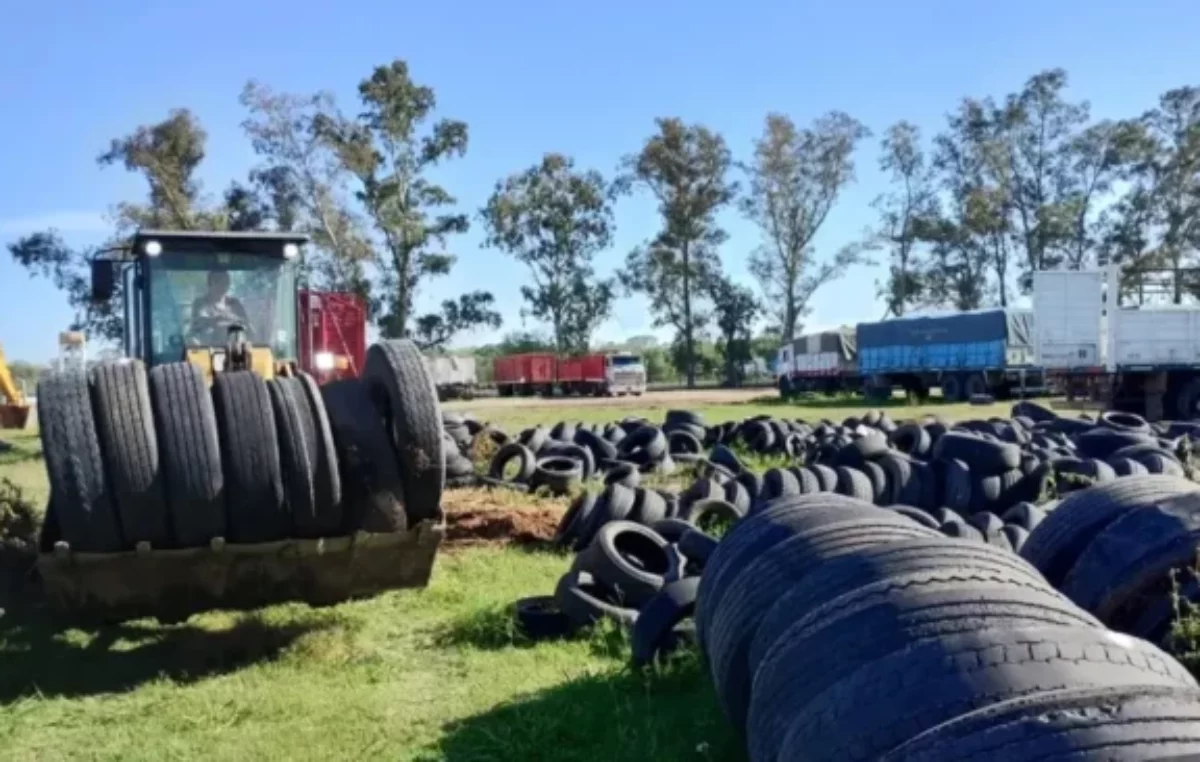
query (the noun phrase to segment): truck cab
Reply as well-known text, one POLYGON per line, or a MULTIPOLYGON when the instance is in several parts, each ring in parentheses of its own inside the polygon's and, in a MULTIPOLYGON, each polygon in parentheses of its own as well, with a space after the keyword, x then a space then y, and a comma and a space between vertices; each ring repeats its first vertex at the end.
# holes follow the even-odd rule
POLYGON ((645 367, 641 357, 633 353, 620 352, 606 355, 604 359, 604 374, 608 394, 630 394, 639 396, 646 391, 647 381, 647 376, 645 367))
POLYGON ((297 282, 301 250, 308 236, 289 233, 255 233, 144 230, 136 233, 130 247, 119 256, 92 261, 92 297, 99 303, 107 302, 119 289, 124 309, 124 354, 152 366, 186 360, 200 367, 207 379, 227 368, 244 367, 270 379, 281 365, 295 364, 298 358, 297 282))

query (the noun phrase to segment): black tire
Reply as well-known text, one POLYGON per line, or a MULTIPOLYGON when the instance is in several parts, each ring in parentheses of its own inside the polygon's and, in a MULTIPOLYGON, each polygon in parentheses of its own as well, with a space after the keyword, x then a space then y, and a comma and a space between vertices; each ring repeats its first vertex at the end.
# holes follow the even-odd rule
POLYGON ((610 522, 626 520, 632 511, 636 498, 636 493, 631 489, 615 484, 607 487, 597 498, 596 503, 585 523, 581 523, 573 549, 578 552, 582 551, 592 543, 599 529, 610 522))
POLYGON ((899 426, 887 437, 894 448, 908 455, 919 458, 924 458, 928 456, 932 447, 933 440, 928 431, 917 423, 910 423, 899 426))
POLYGON ((593 541, 578 558, 578 567, 593 575, 596 580, 616 593, 620 601, 634 608, 640 607, 657 593, 665 583, 664 577, 671 567, 666 540, 649 528, 629 521, 612 521, 599 528, 593 541))
MULTIPOLYGON (((241 543, 270 542, 288 537, 293 525, 285 502, 279 447, 271 399, 263 379, 250 370, 217 373, 213 379, 212 394, 221 449, 224 474, 228 535, 231 541, 241 543)), ((297 535, 301 525, 297 520, 297 535)))
POLYGON ((106 475, 89 391, 88 378, 82 371, 49 372, 41 377, 37 389, 37 413, 43 452, 50 488, 50 500, 61 538, 75 550, 86 552, 115 552, 123 549, 125 545, 106 475))
POLYGON ((590 450, 595 462, 616 459, 617 455, 617 447, 594 432, 586 429, 577 429, 574 442, 590 450))
MULTIPOLYGON (((405 511, 404 495, 395 448, 380 414, 372 402, 366 385, 359 378, 333 381, 321 387, 322 400, 327 413, 335 445, 344 497, 343 527, 345 531, 395 532, 404 530, 408 523, 405 511)), ((285 488, 296 478, 284 466, 285 488)), ((282 434, 287 423, 281 420, 276 407, 276 424, 282 434)), ((281 438, 281 456, 295 445, 284 443, 281 438)))
POLYGON ((557 456, 538 458, 536 465, 534 475, 529 484, 536 490, 543 487, 548 489, 552 495, 559 496, 567 494, 581 483, 584 471, 583 464, 569 457, 557 456))
MULTIPOLYGON (((886 601, 887 590, 952 584, 955 580, 969 586, 971 577, 985 574, 1013 580, 1016 584, 1045 588, 1044 581, 1036 569, 1018 557, 983 544, 961 543, 940 536, 874 546, 830 561, 803 579, 772 604, 760 623, 749 652, 749 666, 752 674, 759 669, 768 652, 795 623, 815 612, 812 623, 827 615, 836 616, 841 603, 860 599, 866 601, 874 596, 886 601)), ((1075 620, 1100 627, 1100 622, 1071 604, 1069 608, 1075 620)), ((1059 596, 1061 604, 1068 604, 1065 597, 1059 596)))
POLYGON ((743 516, 733 504, 721 498, 709 498, 694 501, 688 504, 681 518, 702 530, 707 532, 721 526, 735 523, 743 516))
POLYGON ((153 367, 149 374, 150 390, 166 490, 169 519, 176 543, 182 547, 206 546, 212 539, 226 535, 223 474, 213 402, 201 371, 190 363, 172 363, 153 367))
POLYGON ((636 464, 623 461, 618 461, 611 466, 606 473, 603 481, 605 485, 619 484, 632 489, 640 484, 641 474, 636 464))
POLYGON ((1053 586, 1061 586, 1080 555, 1099 533, 1126 514, 1186 494, 1200 492, 1200 485, 1178 478, 1152 475, 1141 477, 1129 477, 1070 494, 1042 521, 1022 548, 1021 555, 1039 569, 1053 586))
POLYGON ((651 488, 638 487, 633 489, 635 495, 633 507, 627 519, 649 527, 668 517, 668 504, 663 495, 651 488))
POLYGON ((840 494, 874 504, 876 500, 874 489, 870 480, 862 470, 845 466, 839 466, 835 468, 838 478, 838 485, 836 491, 840 494))
POLYGON ((1117 477, 1122 477, 1148 475, 1150 472, 1145 465, 1138 461, 1130 458, 1124 457, 1112 456, 1106 461, 1113 470, 1117 477))
POLYGON ((515 459, 519 461, 517 474, 508 480, 519 482, 529 482, 535 473, 536 465, 536 458, 533 451, 524 445, 514 442, 503 446, 495 453, 489 466, 488 475, 495 479, 504 479, 504 472, 508 464, 515 459))
POLYGON ((528 639, 535 642, 565 638, 573 631, 574 625, 570 618, 560 610, 553 596, 537 596, 519 599, 514 606, 514 618, 520 632, 528 639))
POLYGON ((518 442, 526 447, 536 455, 547 443, 550 439, 550 431, 545 427, 540 425, 533 428, 523 431, 518 438, 518 442))
POLYGON ((1012 551, 1019 554, 1030 534, 1028 530, 1021 526, 1014 524, 1007 524, 1000 530, 1008 541, 1012 551))
POLYGON ((1150 426, 1143 417, 1135 414, 1116 411, 1107 411, 1100 414, 1098 420, 1099 424, 1113 430, 1124 432, 1140 434, 1147 434, 1151 432, 1150 426))
POLYGON ((812 468, 806 467, 793 467, 787 469, 795 476, 800 487, 800 495, 806 495, 821 492, 821 482, 816 473, 812 468))
POLYGON ((872 502, 878 505, 885 505, 888 495, 888 487, 887 476, 882 467, 873 461, 869 461, 864 463, 861 469, 862 473, 866 476, 871 486, 872 498, 872 502))
POLYGON ((677 625, 694 614, 696 597, 699 587, 699 578, 691 577, 666 584, 639 612, 637 620, 633 627, 631 638, 632 663, 636 667, 648 666, 674 640, 672 636, 677 625))
POLYGON ((435 387, 419 351, 410 340, 382 340, 368 349, 363 371, 363 380, 389 428, 399 460, 399 475, 404 488, 404 505, 409 522, 414 524, 423 520, 442 520, 441 498, 445 477, 440 408, 435 387))
POLYGON ((988 476, 1020 468, 1021 450, 1014 444, 988 440, 976 435, 959 431, 950 431, 938 439, 933 451, 933 458, 938 459, 957 459, 966 463, 973 473, 983 476, 988 476))
POLYGON ((663 459, 668 453, 668 446, 667 439, 661 430, 656 427, 648 425, 643 425, 624 438, 617 446, 618 454, 621 459, 636 463, 641 466, 657 462, 663 459))
POLYGON ((934 530, 940 530, 940 523, 924 510, 911 506, 896 505, 889 508, 894 512, 906 517, 921 526, 934 530))
POLYGON ((688 528, 681 533, 676 542, 679 549, 689 561, 694 563, 703 568, 719 543, 717 539, 697 528, 688 528))
POLYGON ((1014 404, 1011 410, 1011 414, 1014 418, 1021 417, 1025 417, 1036 423, 1048 422, 1058 419, 1057 414, 1045 407, 1036 403, 1027 401, 1021 401, 1014 404))
POLYGON ((1068 688, 1161 685, 1195 686, 1191 677, 1169 657, 1148 644, 1126 638, 1127 645, 1111 632, 1061 627, 987 629, 918 643, 903 653, 877 660, 823 694, 818 711, 799 713, 780 749, 781 759, 871 760, 914 735, 976 708, 983 701, 995 702, 1032 693, 1068 688), (998 658, 981 662, 976 655, 985 650, 998 658), (826 753, 819 756, 803 753, 807 749, 819 749, 826 753))
POLYGON ((556 547, 564 548, 571 547, 576 541, 582 527, 586 526, 590 516, 595 507, 596 497, 595 493, 584 492, 572 501, 557 527, 553 542, 556 547))
POLYGON ((749 493, 740 481, 736 480, 732 480, 723 484, 725 500, 732 505, 740 516, 744 516, 750 511, 753 501, 749 493))
POLYGON ((1045 512, 1031 503, 1023 502, 1015 505, 1006 510, 1001 517, 1005 524, 1010 524, 1018 526, 1028 531, 1033 531, 1045 517, 1045 512))
POLYGON ((689 432, 681 430, 670 431, 667 435, 669 452, 673 454, 682 454, 695 455, 700 454, 703 450, 702 442, 689 432))
POLYGON ((127 547, 145 541, 156 547, 168 547, 170 543, 164 483, 145 366, 139 360, 102 363, 92 368, 88 377, 97 435, 122 536, 127 547))
POLYGON ((777 544, 807 529, 823 524, 862 518, 871 518, 880 515, 880 508, 836 494, 817 494, 777 500, 763 511, 736 523, 730 532, 724 537, 706 566, 699 598, 697 617, 697 636, 703 649, 705 633, 710 627, 712 614, 719 608, 726 585, 743 570, 744 566, 777 544))
POLYGON ((917 505, 922 501, 922 490, 921 477, 915 476, 913 462, 905 456, 897 453, 889 453, 880 458, 877 462, 883 469, 887 477, 889 492, 886 502, 889 505, 894 504, 917 505))
POLYGON ((989 388, 986 380, 980 373, 973 373, 967 376, 964 385, 964 392, 968 400, 978 397, 984 396, 989 394, 989 388))
POLYGON ((945 536, 965 540, 972 540, 980 542, 984 542, 986 537, 975 527, 963 520, 951 520, 941 524, 940 530, 945 536))
POLYGON ((705 633, 705 647, 720 705, 736 727, 742 727, 750 695, 751 675, 748 665, 750 647, 756 630, 772 604, 821 564, 839 556, 889 542, 937 537, 935 533, 900 516, 881 511, 875 517, 815 526, 772 547, 748 564, 725 584, 719 604, 711 614, 710 624, 705 633))
POLYGON ((948 402, 959 402, 963 400, 965 396, 963 380, 955 375, 949 375, 943 377, 940 384, 944 400, 948 402))
POLYGON ((696 527, 689 522, 679 518, 667 518, 653 524, 650 528, 660 535, 669 543, 678 543, 687 532, 692 531, 696 531, 696 527))
MULTIPOLYGON (((317 517, 315 452, 315 431, 302 398, 303 392, 294 378, 278 377, 266 382, 269 397, 276 426, 278 449, 282 470, 283 483, 287 509, 291 516, 292 527, 298 536, 310 536, 317 517)), ((377 525, 370 531, 396 531, 404 528, 404 524, 396 525, 389 523, 382 526, 377 525)))
POLYGON ((955 718, 906 741, 882 757, 880 762, 939 762, 950 759, 986 762, 1053 758, 1143 760, 1196 759, 1200 754, 1200 691, 1174 686, 1137 686, 1117 688, 1105 686, 1043 692, 990 705, 955 718))
MULTIPOLYGON (((345 510, 340 465, 331 423, 320 388, 313 377, 301 370, 295 376, 302 401, 307 405, 316 445, 315 450, 310 446, 310 452, 313 456, 314 474, 315 515, 309 529, 314 537, 334 536, 345 526, 345 510)), ((471 471, 462 475, 474 475, 473 463, 471 471)), ((463 458, 468 464, 470 459, 463 458)))
POLYGON ((636 622, 638 611, 620 604, 612 591, 597 582, 591 574, 578 568, 574 567, 561 578, 555 590, 554 599, 556 605, 571 621, 574 627, 579 628, 589 627, 605 617, 627 628, 636 622))
POLYGON ((1078 604, 1115 629, 1128 631, 1142 610, 1141 599, 1151 599, 1155 592, 1171 590, 1173 569, 1185 569, 1195 564, 1200 522, 1200 503, 1195 494, 1188 493, 1162 499, 1127 512, 1097 533, 1080 554, 1062 583, 1062 591, 1078 604))
POLYGON ((941 504, 957 512, 965 512, 970 510, 973 501, 971 476, 969 468, 964 462, 956 459, 934 461, 934 466, 940 486, 941 504))
POLYGON ((770 468, 763 476, 763 483, 762 500, 769 501, 782 497, 802 494, 799 482, 794 474, 787 470, 780 468, 770 468))
POLYGON ((956 545, 943 540, 903 542, 873 548, 829 562, 778 601, 761 623, 750 652, 750 665, 754 673, 753 691, 746 725, 752 759, 773 758, 791 723, 805 710, 857 672, 918 646, 986 628, 1046 627, 1104 632, 1102 625, 1044 584, 1033 570, 1009 553, 984 545, 956 545), (852 636, 854 632, 872 632, 870 638, 852 636))
POLYGON ((819 491, 832 493, 836 491, 836 487, 838 482, 838 478, 834 469, 822 464, 813 464, 808 467, 815 477, 819 487, 819 491))
POLYGON ((581 473, 580 478, 584 481, 591 479, 596 470, 596 463, 593 455, 590 450, 580 445, 558 442, 554 442, 544 448, 539 455, 539 459, 555 457, 563 457, 571 459, 579 463, 581 467, 581 473))
POLYGON ((989 538, 1003 528, 1005 524, 997 514, 985 511, 973 515, 969 517, 968 522, 982 533, 985 538, 989 538))
POLYGON ((763 477, 752 471, 745 471, 736 476, 735 480, 743 486, 750 499, 752 505, 761 498, 764 488, 763 477))

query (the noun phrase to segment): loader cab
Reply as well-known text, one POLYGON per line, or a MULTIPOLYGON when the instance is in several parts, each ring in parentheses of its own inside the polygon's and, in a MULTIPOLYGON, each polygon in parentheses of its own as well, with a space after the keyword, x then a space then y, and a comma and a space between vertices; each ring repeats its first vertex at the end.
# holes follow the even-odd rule
POLYGON ((149 366, 186 360, 201 367, 209 381, 212 374, 233 367, 251 368, 267 379, 298 359, 296 296, 301 249, 308 237, 289 233, 244 233, 146 230, 137 232, 128 251, 121 258, 93 262, 93 299, 105 304, 119 288, 123 303, 125 356, 141 359, 149 366))

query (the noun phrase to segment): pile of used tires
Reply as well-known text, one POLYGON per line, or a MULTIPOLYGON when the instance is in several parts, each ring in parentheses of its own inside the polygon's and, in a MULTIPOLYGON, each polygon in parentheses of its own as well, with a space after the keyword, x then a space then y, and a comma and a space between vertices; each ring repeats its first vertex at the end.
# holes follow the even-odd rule
MULTIPOLYGON (((1053 588, 1037 570, 1015 554, 984 543, 946 537, 899 514, 852 497, 825 493, 777 498, 735 526, 715 547, 697 584, 695 635, 710 668, 722 710, 745 738, 750 760, 885 760, 1158 759, 1200 752, 1200 691, 1193 677, 1173 658, 1149 642, 1113 631, 1053 588)), ((1149 481, 1139 494, 1149 497, 1149 481)))
POLYGON ((426 520, 440 521, 444 478, 443 429, 436 395, 418 350, 409 341, 387 341, 371 346, 361 379, 340 381, 320 387, 304 372, 265 380, 249 370, 216 373, 210 390, 200 369, 188 363, 161 364, 147 371, 140 361, 122 360, 44 375, 38 385, 40 435, 52 494, 42 535, 45 542, 65 541, 74 551, 107 553, 148 546, 154 548, 202 547, 219 537, 233 543, 263 543, 292 537, 313 538, 343 535, 356 531, 397 532, 426 520))

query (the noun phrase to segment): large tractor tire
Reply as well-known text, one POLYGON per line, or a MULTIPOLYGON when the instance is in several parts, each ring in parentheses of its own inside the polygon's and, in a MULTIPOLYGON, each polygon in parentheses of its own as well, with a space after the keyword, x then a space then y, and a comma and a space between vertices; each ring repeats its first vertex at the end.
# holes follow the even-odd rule
POLYGON ((165 482, 168 509, 175 542, 182 547, 198 547, 226 534, 223 473, 214 405, 200 369, 191 364, 182 362, 157 366, 150 370, 150 392, 165 482))
POLYGON ((113 500, 126 544, 131 546, 147 541, 153 547, 166 547, 170 545, 165 488, 146 370, 141 361, 120 361, 99 364, 89 371, 89 382, 96 426, 113 500))
POLYGON ((330 420, 319 386, 309 374, 301 372, 296 375, 297 384, 308 407, 313 427, 315 450, 309 447, 314 459, 314 487, 317 511, 310 529, 315 537, 334 535, 342 528, 344 521, 342 487, 336 449, 330 420))
POLYGON ((80 371, 49 373, 38 384, 38 420, 51 493, 51 513, 61 539, 77 551, 112 552, 121 550, 124 544, 101 456, 101 448, 92 409, 87 376, 80 371))
POLYGON ((363 377, 373 401, 382 413, 399 457, 400 476, 404 489, 404 503, 409 521, 414 523, 427 519, 440 520, 442 516, 441 499, 445 478, 441 417, 435 385, 416 346, 409 340, 388 340, 372 345, 367 353, 363 377))
POLYGON ((230 540, 240 543, 268 542, 288 537, 290 525, 285 502, 279 447, 271 399, 264 381, 252 371, 221 372, 215 376, 212 392, 221 447, 226 493, 227 520, 230 540))

